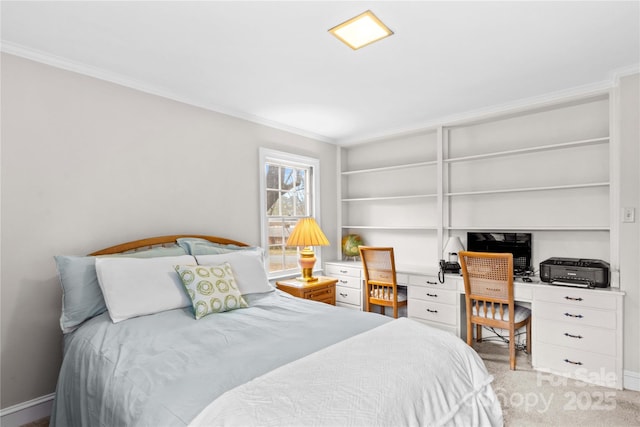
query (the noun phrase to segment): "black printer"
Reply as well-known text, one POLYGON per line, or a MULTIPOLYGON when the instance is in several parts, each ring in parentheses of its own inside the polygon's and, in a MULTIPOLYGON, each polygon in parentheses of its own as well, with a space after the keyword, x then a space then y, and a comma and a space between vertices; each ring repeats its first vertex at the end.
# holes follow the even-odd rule
POLYGON ((556 285, 592 288, 596 287, 601 288, 605 288, 610 286, 610 264, 602 260, 592 259, 562 258, 550 258, 540 263, 540 280, 556 285))

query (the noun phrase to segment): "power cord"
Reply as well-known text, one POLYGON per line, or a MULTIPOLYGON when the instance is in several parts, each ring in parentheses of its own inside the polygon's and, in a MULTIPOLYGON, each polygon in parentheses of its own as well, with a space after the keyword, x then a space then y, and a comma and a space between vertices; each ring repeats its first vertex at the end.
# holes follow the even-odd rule
MULTIPOLYGON (((482 326, 483 328, 493 333, 495 336, 488 337, 481 340, 486 341, 499 341, 504 343, 508 345, 509 343, 509 337, 505 336, 500 333, 493 327, 482 326)), ((516 342, 515 347, 517 351, 523 351, 527 354, 526 348, 526 344, 518 341, 520 336, 526 336, 526 332, 516 332, 515 337, 516 342)))

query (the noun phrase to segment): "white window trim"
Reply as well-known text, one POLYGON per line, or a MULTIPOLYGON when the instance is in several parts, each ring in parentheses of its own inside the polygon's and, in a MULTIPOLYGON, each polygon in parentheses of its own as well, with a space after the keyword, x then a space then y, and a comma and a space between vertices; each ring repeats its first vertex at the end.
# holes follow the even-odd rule
MULTIPOLYGON (((286 271, 275 273, 269 273, 268 266, 268 231, 266 209, 266 185, 265 166, 268 161, 272 161, 278 163, 288 163, 294 166, 305 167, 309 167, 313 168, 312 179, 313 196, 310 205, 311 212, 318 223, 322 228, 320 213, 320 163, 319 159, 266 148, 260 147, 259 151, 260 173, 260 216, 261 238, 261 245, 265 252, 264 266, 267 272, 268 278, 273 279, 284 277, 289 277, 299 273, 299 269, 295 271, 286 271)), ((316 255, 317 261, 313 270, 321 270, 322 262, 321 250, 317 250, 316 255)))

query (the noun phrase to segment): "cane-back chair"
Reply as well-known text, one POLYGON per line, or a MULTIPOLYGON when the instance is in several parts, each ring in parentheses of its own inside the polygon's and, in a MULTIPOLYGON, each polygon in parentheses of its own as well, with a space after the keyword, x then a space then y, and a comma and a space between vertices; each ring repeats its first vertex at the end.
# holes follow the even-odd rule
POLYGON ((406 291, 398 289, 396 277, 394 251, 392 247, 372 247, 360 246, 359 249, 363 265, 365 284, 365 311, 371 311, 372 305, 376 305, 381 307, 381 313, 385 314, 385 307, 392 307, 394 319, 398 317, 398 307, 407 306, 407 300, 406 291))
POLYGON ((462 270, 465 288, 467 327, 467 344, 472 347, 473 335, 472 325, 476 325, 476 338, 479 343, 482 339, 482 327, 486 326, 508 330, 509 335, 510 369, 515 370, 516 362, 515 331, 526 325, 526 350, 530 353, 531 345, 531 313, 530 309, 515 304, 513 284, 513 255, 509 253, 492 253, 461 251, 459 257, 462 270))

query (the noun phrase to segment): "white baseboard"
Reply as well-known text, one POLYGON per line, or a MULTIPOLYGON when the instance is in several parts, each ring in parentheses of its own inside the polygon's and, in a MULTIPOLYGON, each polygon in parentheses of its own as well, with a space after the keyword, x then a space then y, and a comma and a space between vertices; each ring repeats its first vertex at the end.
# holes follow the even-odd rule
POLYGON ((624 377, 624 389, 636 391, 640 391, 640 373, 636 372, 628 371, 625 370, 623 375, 624 377))
POLYGON ((37 420, 50 416, 54 397, 54 393, 44 396, 25 402, 0 410, 0 425, 3 427, 19 427, 37 420))

